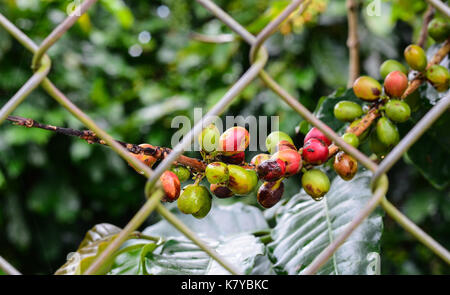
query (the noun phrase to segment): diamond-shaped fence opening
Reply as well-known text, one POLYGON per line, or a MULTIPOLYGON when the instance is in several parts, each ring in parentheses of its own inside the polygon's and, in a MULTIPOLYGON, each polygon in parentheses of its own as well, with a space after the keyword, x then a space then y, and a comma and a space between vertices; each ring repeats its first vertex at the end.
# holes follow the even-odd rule
MULTIPOLYGON (((45 91, 125 160, 142 171, 148 180, 145 189, 148 200, 118 235, 94 261, 83 274, 95 274, 105 261, 121 246, 128 236, 144 222, 151 212, 155 210, 181 232, 231 273, 238 274, 236 268, 225 260, 214 250, 208 246, 192 231, 162 205, 160 201, 164 194, 158 181, 159 178, 183 152, 199 134, 203 127, 213 122, 215 116, 220 115, 245 88, 254 80, 259 77, 269 89, 275 93, 301 116, 334 141, 337 149, 341 149, 355 158, 368 169, 373 172, 372 190, 373 196, 364 207, 338 237, 325 248, 302 273, 313 274, 322 266, 379 204, 403 227, 448 263, 450 263, 450 255, 448 251, 409 220, 385 199, 388 186, 387 172, 408 148, 412 146, 419 138, 450 106, 450 94, 443 98, 419 121, 378 166, 357 149, 348 144, 329 127, 318 119, 294 97, 281 87, 264 69, 269 57, 263 44, 293 12, 308 5, 308 0, 294 0, 255 37, 230 16, 210 0, 198 0, 196 1, 225 24, 251 46, 250 57, 252 63, 250 67, 202 119, 164 159, 154 171, 129 154, 126 148, 116 141, 64 95, 47 77, 51 67, 51 59, 45 54, 58 40, 97 0, 85 0, 38 46, 0 13, 0 25, 26 48, 34 54, 32 64, 34 74, 0 110, 0 125, 18 107, 35 88, 42 86, 45 91)), ((7 262, 0 258, 0 265, 7 269, 7 262)))

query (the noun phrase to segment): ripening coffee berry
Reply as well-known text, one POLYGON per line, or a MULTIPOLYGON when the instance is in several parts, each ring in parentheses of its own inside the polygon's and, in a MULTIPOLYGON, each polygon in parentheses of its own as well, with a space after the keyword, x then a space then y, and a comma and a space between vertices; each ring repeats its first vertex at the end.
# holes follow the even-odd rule
POLYGON ((216 150, 218 145, 220 135, 220 131, 218 129, 214 124, 210 124, 210 125, 203 129, 200 135, 199 134, 198 140, 201 150, 208 152, 212 152, 216 150))
POLYGON ((330 181, 328 177, 325 173, 320 170, 316 169, 312 169, 304 173, 301 180, 302 182, 302 186, 306 193, 311 196, 314 200, 318 201, 322 199, 325 194, 329 191, 330 187, 330 181))
POLYGON ((384 83, 384 87, 387 94, 392 97, 401 97, 408 86, 408 80, 407 76, 403 73, 399 71, 395 71, 393 72, 392 72, 385 78, 384 83))
POLYGON ((171 171, 176 174, 176 175, 180 181, 180 182, 184 182, 188 180, 190 177, 190 171, 186 167, 180 166, 175 166, 171 168, 171 171))
MULTIPOLYGON (((347 129, 346 133, 347 132, 348 132, 353 128, 357 126, 362 120, 362 118, 361 118, 352 122, 347 129)), ((369 134, 370 128, 367 128, 362 134, 358 136, 360 141, 360 142, 364 140, 369 134)))
POLYGON ((276 146, 282 141, 286 141, 293 145, 293 141, 289 135, 281 131, 275 131, 271 133, 270 133, 266 139, 266 142, 265 142, 268 152, 272 154, 276 152, 276 146))
POLYGON ((424 71, 427 65, 427 60, 426 55, 424 51, 420 46, 412 44, 407 47, 404 51, 404 56, 406 61, 411 68, 418 71, 424 71))
POLYGON ((180 194, 180 181, 176 175, 176 174, 170 171, 165 171, 160 177, 160 181, 162 185, 165 195, 162 200, 163 201, 168 202, 172 202, 178 199, 178 198, 180 194))
POLYGON ((310 164, 317 165, 321 164, 327 161, 328 157, 328 152, 329 154, 328 148, 323 142, 317 139, 313 138, 310 138, 305 144, 302 150, 302 157, 305 161, 306 162, 310 164))
POLYGON ((342 137, 343 140, 350 145, 351 145, 356 148, 359 146, 359 140, 358 136, 357 136, 353 133, 345 133, 342 137))
POLYGON ((229 182, 228 181, 229 176, 228 171, 228 167, 225 163, 219 162, 215 162, 208 164, 205 170, 205 175, 207 179, 210 184, 216 184, 229 182))
POLYGON ((221 136, 220 135, 218 150, 226 156, 234 155, 244 151, 248 147, 250 139, 250 136, 248 132, 245 128, 238 126, 227 129, 221 136))
POLYGON ((350 122, 361 116, 362 116, 363 112, 362 107, 358 104, 354 102, 350 101, 341 101, 335 105, 334 108, 334 115, 338 120, 346 122, 350 122))
POLYGON ((435 87, 437 91, 442 92, 448 90, 449 86, 450 75, 448 70, 446 67, 439 65, 432 65, 427 69, 426 73, 426 77, 429 82, 435 87))
POLYGON ((332 141, 325 136, 320 130, 315 127, 313 127, 306 135, 304 139, 304 144, 312 138, 317 139, 324 143, 327 147, 328 146, 330 145, 332 141))
MULTIPOLYGON (((130 152, 129 154, 138 160, 143 163, 147 166, 151 168, 156 162, 157 160, 156 158, 150 155, 147 155, 142 152, 138 154, 132 153, 130 152)), ((139 147, 144 148, 150 148, 154 149, 155 147, 149 144, 140 144, 139 147)), ((143 174, 144 172, 139 169, 138 169, 133 165, 130 162, 129 164, 130 166, 138 172, 138 173, 143 174)))
POLYGON ((246 169, 240 166, 236 165, 228 165, 229 176, 228 187, 234 194, 239 195, 246 195, 254 190, 258 182, 258 178, 257 174, 254 170, 246 169))
POLYGON ((206 216, 209 211, 211 207, 211 196, 207 188, 201 185, 192 184, 185 187, 179 198, 178 197, 177 205, 180 211, 186 214, 191 214, 197 218, 202 218, 206 216))
POLYGON ((211 184, 210 186, 210 190, 216 197, 221 198, 229 198, 233 196, 234 194, 226 185, 218 184, 211 184))
POLYGON ((257 155, 252 158, 250 163, 256 166, 257 166, 264 161, 270 159, 271 156, 268 154, 262 153, 257 155))
POLYGON ((265 208, 269 208, 273 206, 277 203, 279 202, 282 197, 284 190, 284 185, 281 179, 277 181, 271 182, 264 182, 260 187, 257 194, 257 200, 260 205, 265 208))
POLYGON ((405 74, 405 75, 408 73, 406 67, 402 64, 399 62, 395 60, 390 59, 383 62, 383 63, 380 67, 380 74, 383 79, 385 79, 388 74, 394 71, 399 71, 405 74))
POLYGON ((393 99, 387 102, 385 106, 385 113, 388 118, 393 121, 401 123, 406 121, 410 118, 411 112, 409 105, 405 102, 401 100, 400 100, 393 99))
POLYGON ((376 131, 378 138, 380 141, 382 143, 386 146, 390 148, 396 145, 399 141, 399 133, 397 128, 394 123, 392 123, 389 119, 385 117, 381 117, 378 121, 376 125, 376 131))
POLYGON ((239 152, 237 153, 229 156, 221 155, 218 157, 224 162, 230 164, 240 164, 244 162, 245 158, 245 152, 239 152))
POLYGON ((296 151, 297 149, 294 144, 291 143, 285 140, 281 140, 276 146, 273 152, 275 153, 282 150, 294 150, 296 151))
POLYGON ((275 181, 281 178, 285 175, 286 167, 286 166, 285 162, 280 159, 270 159, 264 161, 257 166, 256 165, 256 170, 259 178, 264 180, 267 181, 275 181))
POLYGON ((369 147, 371 151, 381 158, 385 156, 388 153, 389 149, 388 147, 381 142, 378 138, 376 131, 370 134, 369 143, 369 147))
POLYGON ((450 37, 450 23, 448 20, 438 17, 436 17, 429 23, 428 28, 428 32, 429 36, 433 38, 437 43, 440 43, 444 41, 448 38, 450 37))
POLYGON ((272 159, 275 159, 283 161, 286 167, 284 175, 286 177, 288 177, 298 173, 302 167, 302 159, 300 153, 295 150, 289 149, 284 149, 286 150, 281 150, 275 153, 272 157, 272 159))
POLYGON ((371 77, 367 76, 360 76, 353 84, 353 90, 355 95, 359 98, 366 101, 375 101, 379 99, 382 92, 382 88, 379 82, 371 77))
POLYGON ((339 176, 343 179, 347 181, 352 179, 355 175, 357 172, 358 168, 358 164, 356 160, 351 156, 341 151, 336 155, 335 160, 333 165, 334 169, 339 176))

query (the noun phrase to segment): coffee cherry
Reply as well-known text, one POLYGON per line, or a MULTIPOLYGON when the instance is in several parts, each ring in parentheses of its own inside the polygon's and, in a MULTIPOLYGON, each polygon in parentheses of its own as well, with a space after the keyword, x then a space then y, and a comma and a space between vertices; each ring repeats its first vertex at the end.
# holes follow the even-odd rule
POLYGON ((376 80, 368 76, 360 76, 353 84, 353 90, 355 95, 359 98, 366 101, 375 101, 379 99, 382 92, 381 93, 382 88, 379 82, 376 80))
POLYGON ((429 36, 433 38, 437 43, 440 43, 446 40, 450 35, 450 23, 448 20, 438 17, 436 17, 429 23, 428 28, 428 32, 429 36))
POLYGON ((229 198, 233 196, 234 194, 227 186, 219 184, 211 184, 210 186, 210 190, 216 197, 221 198, 229 198))
POLYGON ((228 180, 229 176, 228 171, 228 167, 225 163, 219 162, 214 162, 209 164, 208 164, 205 170, 205 174, 208 181, 211 184, 226 183, 228 180))
MULTIPOLYGON (((147 155, 142 152, 138 154, 132 153, 130 152, 129 154, 138 160, 143 163, 147 166, 151 168, 156 162, 157 160, 156 158, 150 155, 147 155)), ((140 144, 139 147, 144 148, 152 148, 154 149, 155 147, 149 144, 140 144)), ((139 169, 133 165, 134 164, 129 163, 130 166, 138 172, 138 173, 143 174, 144 172, 139 169)))
POLYGON ((345 133, 342 137, 343 140, 350 145, 351 145, 356 148, 359 146, 359 140, 358 136, 357 136, 353 133, 345 133))
POLYGON ((402 64, 399 62, 395 60, 390 59, 383 62, 383 63, 380 67, 380 74, 383 79, 385 79, 388 74, 394 71, 399 71, 405 74, 405 75, 408 73, 406 67, 402 64))
POLYGON ((218 145, 220 135, 220 131, 218 129, 214 124, 210 124, 210 125, 203 129, 200 135, 199 134, 198 140, 201 150, 208 152, 212 152, 216 150, 218 145))
POLYGON ((399 133, 397 128, 388 118, 384 117, 383 117, 378 120, 376 127, 376 131, 379 141, 389 148, 395 146, 399 141, 399 133))
POLYGON ((427 69, 426 73, 426 77, 429 82, 435 87, 437 91, 442 92, 446 91, 449 87, 450 74, 447 68, 443 66, 439 65, 433 65, 427 69))
POLYGON ((241 164, 244 162, 245 158, 245 152, 239 152, 237 153, 229 156, 221 155, 218 157, 224 162, 230 164, 241 164))
POLYGON ((264 161, 257 166, 256 165, 256 170, 259 178, 264 180, 267 181, 275 181, 281 178, 285 175, 286 167, 286 166, 285 162, 280 159, 270 159, 264 161))
MULTIPOLYGON (((367 129, 360 135, 359 134, 359 138, 360 142, 364 140, 369 134, 369 128, 367 129)), ((347 132, 350 128, 351 129, 358 125, 362 120, 362 118, 358 119, 352 122, 347 129, 347 132)))
POLYGON ((234 155, 244 151, 248 147, 250 139, 250 136, 247 130, 242 127, 238 126, 227 129, 220 137, 219 140, 219 144, 218 148, 220 152, 226 156, 234 155))
POLYGON ((399 71, 395 71, 393 72, 392 72, 385 78, 384 83, 384 87, 387 94, 392 97, 401 97, 408 86, 408 80, 407 76, 403 73, 399 71))
POLYGON ((285 140, 281 140, 276 146, 274 150, 274 154, 275 153, 282 150, 292 150, 296 151, 297 149, 294 144, 291 143, 285 140))
POLYGON ((411 114, 411 110, 408 104, 401 100, 391 99, 393 100, 388 101, 385 106, 385 112, 387 117, 391 120, 399 123, 404 122, 408 120, 411 114))
POLYGON ((197 218, 201 218, 205 217, 210 210, 212 201, 211 200, 211 196, 207 188, 201 185, 192 184, 185 187, 179 198, 178 197, 177 205, 180 211, 186 214, 191 214, 197 218))
POLYGON ((187 181, 190 177, 190 171, 186 167, 180 166, 175 166, 171 168, 171 171, 177 176, 181 183, 187 181))
POLYGON ((289 135, 281 131, 275 131, 271 133, 270 133, 266 139, 266 142, 265 142, 268 152, 272 154, 276 152, 276 146, 282 141, 286 141, 293 145, 293 141, 289 135))
POLYGON ((325 173, 320 170, 316 169, 312 169, 304 173, 301 180, 302 182, 302 186, 306 193, 311 196, 314 200, 318 201, 322 199, 325 194, 329 191, 330 187, 330 181, 328 177, 325 173))
POLYGON ((356 160, 351 156, 341 151, 336 155, 335 160, 333 165, 334 169, 339 176, 343 179, 347 181, 352 179, 355 175, 357 172, 358 168, 358 164, 356 160))
POLYGON ((162 185, 165 195, 162 200, 163 201, 168 202, 172 202, 178 199, 178 198, 180 194, 180 181, 176 175, 176 174, 170 171, 165 171, 160 177, 160 181, 162 185))
POLYGON ((327 161, 328 157, 328 147, 321 141, 317 139, 313 138, 310 138, 306 143, 303 148, 302 153, 302 157, 306 162, 310 164, 317 165, 321 164, 327 161))
POLYGON ((426 55, 424 51, 420 46, 411 44, 404 51, 404 56, 406 61, 411 68, 418 71, 424 71, 427 65, 427 60, 426 55))
POLYGON ((358 104, 354 102, 350 101, 341 101, 334 106, 334 115, 338 120, 346 122, 350 122, 359 117, 362 116, 363 112, 362 107, 358 104))
POLYGON ((258 182, 258 178, 257 174, 254 170, 246 169, 240 166, 236 165, 228 165, 229 176, 228 187, 234 194, 239 195, 246 195, 254 190, 258 182))
POLYGON ((416 112, 421 107, 421 103, 420 101, 421 99, 419 90, 417 90, 415 91, 407 96, 407 97, 402 100, 406 103, 407 103, 410 108, 412 112, 416 112))
POLYGON ((327 146, 328 146, 331 144, 331 140, 326 137, 320 130, 315 127, 313 127, 306 135, 304 139, 304 144, 312 138, 317 139, 321 141, 327 146))
POLYGON ((302 167, 302 159, 300 153, 299 154, 296 150, 288 149, 284 149, 286 150, 281 150, 275 153, 272 157, 272 159, 280 160, 284 162, 286 168, 285 171, 284 176, 287 177, 291 176, 298 173, 302 167))
POLYGON ((264 161, 270 159, 270 155, 268 154, 262 153, 257 155, 252 158, 250 163, 256 166, 257 166, 264 161))
POLYGON ((264 182, 260 187, 257 194, 257 200, 260 205, 265 208, 269 208, 273 206, 280 201, 284 191, 284 185, 281 179, 277 181, 273 182, 264 182))
POLYGON ((372 132, 369 139, 369 147, 371 151, 381 158, 385 156, 388 153, 389 149, 388 147, 381 142, 378 138, 376 131, 374 132, 372 132))

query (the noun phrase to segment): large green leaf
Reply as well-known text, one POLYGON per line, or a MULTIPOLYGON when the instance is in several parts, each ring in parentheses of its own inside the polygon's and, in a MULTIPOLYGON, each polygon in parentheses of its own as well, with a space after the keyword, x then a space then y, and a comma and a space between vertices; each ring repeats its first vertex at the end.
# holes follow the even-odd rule
MULTIPOLYGON (((267 258, 261 256, 265 254, 265 245, 251 233, 269 228, 260 210, 254 207, 238 203, 229 206, 214 206, 208 216, 200 220, 196 219, 191 216, 180 213, 175 213, 190 229, 197 233, 199 237, 228 261, 236 267, 243 273, 248 274, 252 273, 271 274, 271 266, 267 258), (254 265, 258 265, 257 269, 253 272, 254 265)), ((228 274, 228 272, 206 253, 176 230, 167 221, 163 220, 149 227, 142 232, 146 235, 159 236, 167 240, 158 247, 153 242, 138 240, 130 240, 122 247, 121 252, 116 258, 109 274, 228 274)))
MULTIPOLYGON (((332 182, 330 190, 323 200, 316 202, 303 191, 293 197, 285 204, 277 209, 277 223, 272 233, 273 242, 268 245, 271 257, 275 261, 274 268, 277 273, 298 274, 302 272, 324 248, 344 230, 366 204, 372 195, 370 188, 371 172, 366 171, 358 173, 349 183, 337 177, 332 182)), ((318 272, 318 274, 357 274, 380 273, 377 265, 379 258, 380 241, 383 225, 380 213, 376 211, 361 224, 318 272)))

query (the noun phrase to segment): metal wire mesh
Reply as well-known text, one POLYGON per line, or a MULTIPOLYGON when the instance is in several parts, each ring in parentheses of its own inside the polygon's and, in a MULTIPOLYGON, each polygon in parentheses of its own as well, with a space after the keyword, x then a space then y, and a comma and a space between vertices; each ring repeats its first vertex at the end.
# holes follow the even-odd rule
POLYGON ((38 46, 0 13, 0 25, 25 47, 34 54, 32 64, 34 74, 0 110, 0 124, 21 104, 32 91, 40 85, 52 97, 112 148, 121 157, 142 171, 147 180, 145 191, 148 200, 107 248, 97 257, 84 274, 96 274, 104 261, 120 247, 130 233, 135 230, 144 222, 151 212, 155 210, 232 274, 239 274, 238 270, 207 245, 193 232, 165 208, 160 201, 163 195, 158 179, 196 138, 204 126, 213 122, 215 116, 220 115, 245 88, 258 77, 275 93, 307 121, 319 129, 327 136, 332 139, 339 148, 351 155, 373 173, 372 188, 374 195, 341 234, 317 256, 309 266, 304 270, 303 274, 314 274, 333 254, 338 248, 377 206, 381 204, 386 211, 401 217, 396 219, 403 227, 448 263, 450 263, 450 253, 404 216, 385 199, 388 186, 387 172, 408 148, 414 144, 419 138, 450 106, 450 94, 443 98, 427 113, 378 166, 359 150, 348 144, 330 128, 318 119, 294 97, 282 88, 264 69, 269 57, 263 44, 291 14, 302 5, 307 4, 302 0, 294 0, 255 37, 230 16, 210 0, 196 0, 204 7, 225 24, 251 46, 250 54, 251 66, 226 93, 194 127, 161 163, 154 171, 133 157, 107 133, 66 97, 47 77, 51 67, 51 59, 46 55, 47 51, 97 0, 86 0, 69 16, 38 46))

